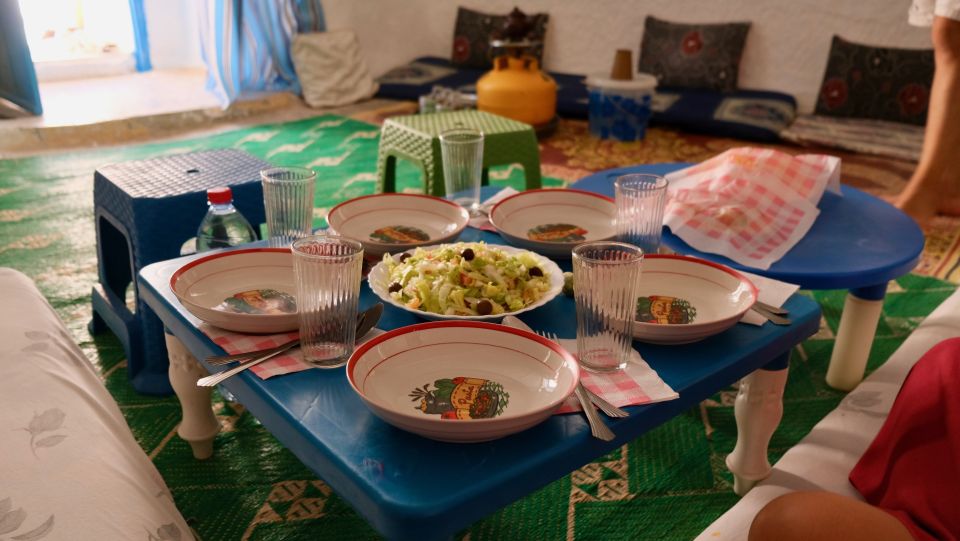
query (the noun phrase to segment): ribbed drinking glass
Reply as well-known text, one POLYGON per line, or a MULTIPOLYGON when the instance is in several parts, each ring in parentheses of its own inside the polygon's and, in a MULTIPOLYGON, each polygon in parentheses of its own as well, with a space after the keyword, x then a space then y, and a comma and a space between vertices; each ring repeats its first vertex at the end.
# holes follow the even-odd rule
POLYGON ((453 128, 442 132, 439 136, 441 146, 446 198, 455 202, 468 210, 471 216, 479 215, 481 179, 483 158, 484 136, 480 130, 470 128, 453 128))
POLYGON ((309 169, 294 167, 275 167, 261 171, 267 225, 270 237, 269 245, 273 247, 285 247, 290 245, 294 240, 309 236, 312 231, 314 194, 316 176, 315 172, 309 169))
POLYGON ((615 181, 615 196, 617 211, 617 240, 640 247, 647 254, 656 254, 660 244, 663 225, 663 218, 668 182, 664 177, 646 174, 629 174, 618 177, 615 181))
POLYGON ((292 247, 299 319, 301 347, 305 361, 322 368, 334 368, 344 365, 353 351, 363 255, 362 245, 356 241, 335 235, 322 234, 293 241, 292 247))
POLYGON ((577 346, 580 363, 587 370, 598 372, 610 372, 623 369, 629 360, 632 346, 632 328, 635 315, 642 267, 643 251, 635 245, 616 242, 597 241, 580 244, 572 250, 575 306, 577 321, 577 346))

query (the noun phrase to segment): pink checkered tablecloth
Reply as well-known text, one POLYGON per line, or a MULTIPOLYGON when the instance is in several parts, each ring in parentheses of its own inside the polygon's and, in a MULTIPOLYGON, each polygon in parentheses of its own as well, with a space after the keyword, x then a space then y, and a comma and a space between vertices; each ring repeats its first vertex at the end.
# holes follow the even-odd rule
MULTIPOLYGON (((256 335, 237 333, 217 328, 204 323, 198 328, 229 354, 244 353, 278 346, 299 337, 299 332, 293 332, 265 335, 256 335)), ((312 368, 310 364, 304 361, 300 348, 296 348, 289 352, 283 354, 248 369, 262 379, 268 379, 275 376, 297 372, 312 368)), ((382 333, 380 329, 373 329, 362 338, 357 340, 358 345, 382 333)))
POLYGON ((823 155, 805 155, 795 156, 769 149, 745 147, 730 150, 694 166, 666 175, 670 183, 664 221, 673 233, 698 250, 723 255, 741 264, 765 270, 790 250, 809 230, 819 213, 817 204, 826 188, 839 194, 840 158, 823 155))
MULTIPOLYGON (((625 370, 609 374, 600 374, 581 370, 581 382, 589 389, 617 407, 646 404, 670 400, 678 398, 678 394, 667 384, 658 375, 642 358, 634 349, 630 362, 625 370)), ((582 411, 577 397, 572 394, 556 412, 558 414, 572 413, 582 411)), ((571 352, 577 352, 576 339, 561 339, 559 344, 571 352)))

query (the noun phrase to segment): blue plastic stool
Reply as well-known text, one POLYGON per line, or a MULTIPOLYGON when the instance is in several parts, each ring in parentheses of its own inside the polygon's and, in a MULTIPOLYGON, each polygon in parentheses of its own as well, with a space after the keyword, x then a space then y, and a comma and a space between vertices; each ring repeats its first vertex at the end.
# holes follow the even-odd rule
POLYGON ((259 172, 270 165, 239 150, 212 150, 109 165, 99 168, 94 175, 94 208, 97 238, 99 282, 91 291, 94 315, 89 327, 92 334, 108 328, 119 338, 125 350, 129 380, 138 392, 153 394, 171 394, 172 390, 168 377, 168 360, 162 323, 140 298, 135 277, 145 265, 179 256, 182 244, 194 235, 206 211, 206 189, 226 185, 232 188, 235 206, 253 224, 264 223, 265 216, 259 172), (133 289, 133 297, 128 304, 126 291, 133 289))

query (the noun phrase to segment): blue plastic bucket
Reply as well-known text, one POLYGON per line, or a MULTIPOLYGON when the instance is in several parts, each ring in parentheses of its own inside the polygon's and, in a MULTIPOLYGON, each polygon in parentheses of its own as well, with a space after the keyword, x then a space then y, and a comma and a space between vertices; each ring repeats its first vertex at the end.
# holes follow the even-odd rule
POLYGON ((592 135, 604 139, 613 139, 623 141, 636 141, 644 139, 651 112, 651 103, 657 82, 655 76, 640 73, 635 75, 633 80, 621 80, 592 76, 586 79, 589 95, 589 130, 592 135))

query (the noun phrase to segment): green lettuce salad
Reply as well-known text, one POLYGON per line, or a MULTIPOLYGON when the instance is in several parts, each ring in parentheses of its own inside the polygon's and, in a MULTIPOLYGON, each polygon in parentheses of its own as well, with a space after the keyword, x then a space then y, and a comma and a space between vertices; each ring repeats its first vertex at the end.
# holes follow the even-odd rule
POLYGON ((550 280, 546 271, 540 267, 537 257, 531 252, 508 253, 501 249, 479 242, 475 243, 459 243, 427 250, 419 248, 396 259, 387 253, 382 259, 387 271, 387 291, 394 300, 410 308, 443 315, 482 316, 515 312, 537 302, 550 290, 550 280))

